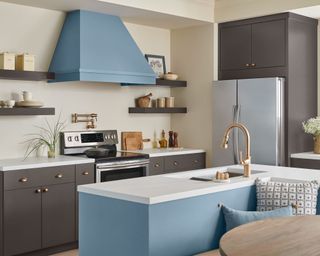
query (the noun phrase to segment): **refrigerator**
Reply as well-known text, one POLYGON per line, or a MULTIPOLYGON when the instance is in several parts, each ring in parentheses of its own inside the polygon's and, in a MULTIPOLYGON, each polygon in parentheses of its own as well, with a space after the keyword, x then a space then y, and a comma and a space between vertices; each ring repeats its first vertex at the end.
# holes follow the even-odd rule
POLYGON ((233 123, 240 123, 245 125, 249 130, 251 141, 251 162, 255 164, 278 165, 285 165, 284 128, 284 78, 275 77, 271 78, 266 78, 214 81, 213 84, 213 167, 236 164, 240 164, 239 153, 241 150, 244 156, 246 153, 246 147, 244 144, 244 136, 240 129, 234 128, 230 134, 229 145, 228 149, 222 149, 221 144, 226 128, 233 123))

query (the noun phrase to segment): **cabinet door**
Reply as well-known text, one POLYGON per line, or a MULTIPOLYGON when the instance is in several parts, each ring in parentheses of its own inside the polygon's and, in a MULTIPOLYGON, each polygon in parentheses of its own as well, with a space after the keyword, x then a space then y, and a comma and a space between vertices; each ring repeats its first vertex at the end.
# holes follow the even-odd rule
POLYGON ((41 190, 37 191, 37 188, 31 188, 27 189, 23 189, 7 191, 4 192, 4 255, 14 255, 41 249, 41 190))
POLYGON ((251 25, 241 25, 243 26, 225 27, 220 27, 220 40, 219 44, 220 52, 220 70, 234 70, 245 69, 249 68, 248 65, 252 63, 251 60, 251 25))
POLYGON ((284 19, 280 20, 277 20, 266 22, 257 23, 252 25, 252 62, 256 68, 277 67, 286 65, 286 24, 284 19))
POLYGON ((75 183, 66 183, 64 184, 60 184, 47 186, 42 189, 42 245, 44 248, 67 243, 75 241, 75 183))

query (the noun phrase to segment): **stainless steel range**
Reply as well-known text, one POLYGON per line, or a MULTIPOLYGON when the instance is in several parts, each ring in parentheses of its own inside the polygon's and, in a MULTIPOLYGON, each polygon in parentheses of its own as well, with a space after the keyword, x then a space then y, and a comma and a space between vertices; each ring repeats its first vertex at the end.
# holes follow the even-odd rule
POLYGON ((122 152, 117 151, 118 137, 116 130, 102 130, 100 131, 80 131, 62 132, 60 135, 60 149, 62 155, 83 155, 83 157, 88 157, 95 158, 95 182, 103 182, 124 179, 146 176, 148 175, 149 160, 149 156, 145 154, 122 152))

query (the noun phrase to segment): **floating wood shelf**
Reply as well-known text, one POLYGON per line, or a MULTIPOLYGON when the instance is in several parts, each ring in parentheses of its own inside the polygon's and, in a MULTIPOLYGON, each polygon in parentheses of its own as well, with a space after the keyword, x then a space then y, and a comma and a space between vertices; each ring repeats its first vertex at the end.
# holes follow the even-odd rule
POLYGON ((129 113, 187 113, 187 108, 185 107, 166 108, 144 108, 130 107, 129 109, 129 113))
POLYGON ((27 108, 19 107, 15 107, 13 108, 0 108, 0 115, 10 116, 11 115, 33 115, 54 115, 55 113, 55 108, 27 108))
POLYGON ((187 87, 187 81, 177 80, 170 80, 160 79, 156 79, 156 84, 152 84, 148 85, 148 84, 143 85, 135 84, 120 84, 123 86, 136 86, 159 87, 187 87))
POLYGON ((7 70, 0 70, 0 79, 17 80, 35 81, 50 80, 54 79, 55 78, 55 74, 50 72, 29 71, 25 71, 7 70))
POLYGON ((156 79, 156 86, 160 86, 175 87, 187 87, 187 81, 177 80, 170 80, 160 79, 156 79))

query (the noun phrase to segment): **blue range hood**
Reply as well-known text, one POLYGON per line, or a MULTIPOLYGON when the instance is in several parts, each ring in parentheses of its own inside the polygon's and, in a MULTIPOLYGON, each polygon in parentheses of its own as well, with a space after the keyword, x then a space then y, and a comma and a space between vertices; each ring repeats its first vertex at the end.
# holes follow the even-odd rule
POLYGON ((49 68, 49 72, 55 72, 55 79, 51 82, 78 81, 105 82, 131 84, 155 84, 156 76, 128 31, 119 17, 110 15, 80 10, 68 12, 49 68))

